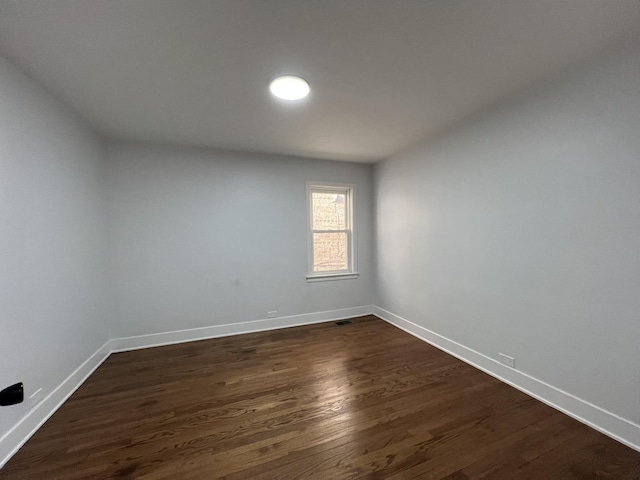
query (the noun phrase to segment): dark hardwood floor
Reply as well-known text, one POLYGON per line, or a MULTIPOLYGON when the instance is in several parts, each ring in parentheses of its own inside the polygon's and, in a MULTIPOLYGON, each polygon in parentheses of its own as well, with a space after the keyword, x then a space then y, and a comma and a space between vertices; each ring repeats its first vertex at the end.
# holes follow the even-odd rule
POLYGON ((341 326, 330 323, 113 354, 7 464, 0 474, 3 479, 66 479, 140 478, 149 479, 421 479, 554 479, 597 478, 638 479, 640 454, 370 315, 353 320, 352 324, 341 326))

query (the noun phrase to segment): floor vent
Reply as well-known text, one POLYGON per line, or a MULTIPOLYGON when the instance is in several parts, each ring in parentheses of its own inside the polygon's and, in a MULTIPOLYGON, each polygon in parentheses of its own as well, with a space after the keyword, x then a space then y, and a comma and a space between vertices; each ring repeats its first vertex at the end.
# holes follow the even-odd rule
POLYGON ((339 326, 347 325, 353 323, 349 320, 344 320, 342 321, 338 321, 334 323, 339 326))

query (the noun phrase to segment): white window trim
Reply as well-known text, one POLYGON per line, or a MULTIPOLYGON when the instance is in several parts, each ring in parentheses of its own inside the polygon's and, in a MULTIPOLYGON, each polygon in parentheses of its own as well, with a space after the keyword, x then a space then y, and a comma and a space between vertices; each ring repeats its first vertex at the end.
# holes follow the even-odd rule
POLYGON ((355 184, 351 184, 328 182, 307 182, 307 208, 308 266, 306 278, 308 282, 314 282, 353 279, 358 278, 357 265, 356 244, 357 238, 354 218, 355 206, 356 188, 355 184), (331 192, 338 191, 346 194, 348 198, 347 207, 348 224, 350 227, 350 245, 349 256, 351 269, 347 271, 333 271, 313 272, 313 242, 312 213, 312 201, 311 192, 322 190, 331 192))

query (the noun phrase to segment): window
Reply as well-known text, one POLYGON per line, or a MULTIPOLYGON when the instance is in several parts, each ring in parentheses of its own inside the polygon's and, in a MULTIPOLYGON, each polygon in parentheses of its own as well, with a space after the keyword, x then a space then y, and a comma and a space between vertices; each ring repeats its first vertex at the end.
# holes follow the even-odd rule
POLYGON ((356 278, 357 274, 355 270, 355 248, 353 223, 354 201, 354 186, 341 184, 324 184, 308 183, 307 187, 309 208, 309 269, 307 278, 309 281, 345 278, 356 278))

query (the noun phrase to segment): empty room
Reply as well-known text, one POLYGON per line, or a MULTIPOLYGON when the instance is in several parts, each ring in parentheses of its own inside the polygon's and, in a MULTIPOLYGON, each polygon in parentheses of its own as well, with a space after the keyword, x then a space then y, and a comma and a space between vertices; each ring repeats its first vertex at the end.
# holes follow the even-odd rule
POLYGON ((0 0, 0 479, 453 479, 640 479, 640 1, 627 0, 0 0))

